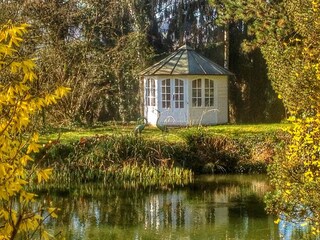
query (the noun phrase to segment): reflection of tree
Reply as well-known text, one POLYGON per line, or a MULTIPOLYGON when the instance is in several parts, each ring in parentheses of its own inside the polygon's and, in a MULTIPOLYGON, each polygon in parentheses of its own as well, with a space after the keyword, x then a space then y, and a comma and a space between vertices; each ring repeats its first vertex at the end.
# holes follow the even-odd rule
MULTIPOLYGON (((127 238, 130 236, 116 231, 123 232, 128 231, 139 236, 151 234, 147 232, 155 231, 160 234, 168 234, 165 239, 174 239, 174 235, 169 232, 176 232, 183 235, 190 236, 196 234, 213 234, 216 230, 218 234, 227 232, 232 236, 236 234, 243 236, 257 229, 273 224, 272 218, 267 219, 263 209, 262 191, 267 189, 267 182, 258 180, 252 181, 240 181, 215 178, 207 182, 197 182, 184 188, 164 190, 160 189, 138 189, 124 190, 102 185, 85 185, 74 189, 70 195, 58 197, 54 195, 46 200, 55 202, 56 206, 61 208, 60 219, 54 222, 50 222, 50 226, 56 229, 65 229, 69 234, 66 238, 81 234, 82 239, 97 231, 104 231, 108 236, 114 234, 123 234, 122 236, 127 238), (249 219, 261 217, 261 221, 257 223, 249 219)), ((151 240, 155 237, 151 235, 151 240)))

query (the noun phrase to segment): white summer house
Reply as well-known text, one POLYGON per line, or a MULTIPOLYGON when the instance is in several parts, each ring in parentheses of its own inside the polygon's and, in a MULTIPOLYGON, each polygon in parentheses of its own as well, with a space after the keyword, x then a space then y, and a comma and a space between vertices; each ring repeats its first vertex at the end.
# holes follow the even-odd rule
POLYGON ((233 74, 226 69, 208 59, 194 51, 191 47, 185 45, 161 61, 148 68, 141 73, 144 83, 144 116, 151 125, 156 125, 158 119, 158 123, 162 125, 184 126, 191 125, 208 125, 223 124, 228 122, 228 77, 233 74))

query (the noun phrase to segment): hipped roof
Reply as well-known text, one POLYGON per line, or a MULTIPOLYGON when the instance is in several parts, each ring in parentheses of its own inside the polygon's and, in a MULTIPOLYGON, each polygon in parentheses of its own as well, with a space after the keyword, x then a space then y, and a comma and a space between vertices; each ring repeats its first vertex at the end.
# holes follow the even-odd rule
POLYGON ((156 75, 234 75, 231 72, 198 53, 190 47, 185 45, 178 49, 170 55, 164 59, 141 72, 141 75, 153 76, 156 75))

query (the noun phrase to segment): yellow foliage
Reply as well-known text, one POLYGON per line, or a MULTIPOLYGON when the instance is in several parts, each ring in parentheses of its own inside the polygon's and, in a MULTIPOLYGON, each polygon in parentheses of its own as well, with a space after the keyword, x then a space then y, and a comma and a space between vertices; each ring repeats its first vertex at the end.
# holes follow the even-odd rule
POLYGON ((42 169, 37 172, 38 183, 41 183, 43 181, 47 181, 52 173, 53 168, 52 170, 51 168, 49 169, 42 169))
POLYGON ((285 216, 288 220, 292 219, 301 221, 305 221, 313 227, 313 233, 320 234, 320 228, 318 224, 320 220, 320 194, 319 190, 320 180, 320 105, 318 106, 313 106, 311 113, 289 118, 292 123, 292 128, 288 130, 291 137, 286 149, 285 155, 276 160, 269 172, 272 184, 276 190, 269 205, 269 210, 275 212, 281 216, 285 216))
POLYGON ((43 169, 37 170, 28 166, 33 160, 30 154, 39 151, 40 147, 38 143, 38 134, 29 132, 32 116, 36 114, 44 107, 55 103, 64 96, 70 89, 63 87, 57 88, 54 92, 45 94, 42 96, 34 95, 32 88, 32 82, 37 79, 35 72, 35 64, 34 59, 22 59, 18 54, 19 47, 23 41, 23 36, 27 31, 27 24, 14 25, 9 22, 6 25, 0 26, 0 77, 0 89, 0 239, 14 239, 18 237, 22 239, 30 239, 30 236, 36 231, 41 231, 41 235, 34 235, 41 239, 49 239, 50 235, 42 229, 42 224, 45 217, 43 212, 52 217, 57 217, 56 209, 50 208, 45 211, 40 206, 36 211, 33 204, 36 202, 36 195, 25 190, 30 182, 32 174, 36 174, 38 182, 47 181, 53 169, 43 169), (12 76, 9 82, 5 80, 8 75, 12 76))

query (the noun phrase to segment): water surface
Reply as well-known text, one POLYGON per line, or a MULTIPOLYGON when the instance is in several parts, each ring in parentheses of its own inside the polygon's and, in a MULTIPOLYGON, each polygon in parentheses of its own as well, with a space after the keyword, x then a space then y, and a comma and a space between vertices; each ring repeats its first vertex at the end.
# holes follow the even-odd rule
POLYGON ((278 225, 274 224, 274 217, 266 214, 264 208, 263 196, 269 188, 266 176, 262 175, 251 176, 241 175, 227 175, 225 176, 202 176, 195 179, 194 183, 186 186, 173 186, 131 189, 119 189, 112 185, 96 184, 87 184, 75 187, 70 191, 61 192, 57 194, 51 193, 45 196, 46 201, 51 201, 53 205, 61 208, 58 220, 48 220, 48 228, 55 233, 62 231, 61 235, 68 239, 76 240, 121 239, 215 239, 280 239, 278 225))

